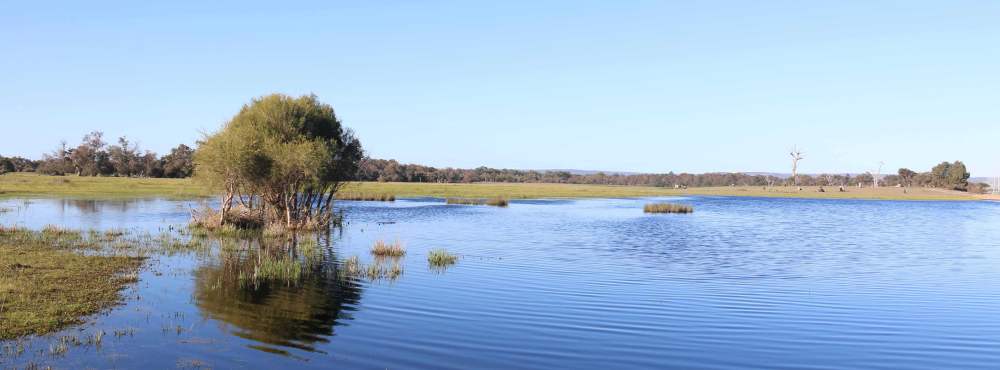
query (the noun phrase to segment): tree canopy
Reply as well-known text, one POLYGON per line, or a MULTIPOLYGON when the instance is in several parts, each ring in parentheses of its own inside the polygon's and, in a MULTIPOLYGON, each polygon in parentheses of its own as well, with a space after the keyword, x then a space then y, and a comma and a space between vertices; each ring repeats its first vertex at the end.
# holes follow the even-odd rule
POLYGON ((226 223, 226 212, 232 207, 234 200, 242 206, 260 213, 269 223, 281 219, 288 228, 298 228, 325 224, 330 219, 334 194, 344 182, 353 179, 363 154, 360 142, 350 130, 344 128, 330 105, 322 103, 313 94, 296 98, 279 94, 274 94, 254 99, 241 109, 220 131, 205 138, 195 153, 195 177, 219 189, 224 193, 220 223, 226 223))

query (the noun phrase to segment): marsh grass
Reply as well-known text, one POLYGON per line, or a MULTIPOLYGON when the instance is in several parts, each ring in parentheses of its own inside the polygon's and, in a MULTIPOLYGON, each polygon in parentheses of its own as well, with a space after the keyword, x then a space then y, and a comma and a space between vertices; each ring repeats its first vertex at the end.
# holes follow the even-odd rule
POLYGON ((220 223, 221 219, 221 213, 205 204, 199 208, 191 210, 191 220, 188 226, 204 229, 208 231, 214 231, 223 228, 230 227, 242 230, 260 230, 265 227, 265 223, 263 214, 238 205, 234 207, 227 212, 225 221, 220 223))
POLYGON ((352 256, 344 261, 342 265, 342 271, 350 275, 355 276, 359 274, 362 269, 362 265, 358 256, 352 256))
POLYGON ((375 256, 388 257, 400 257, 405 255, 406 253, 405 249, 399 240, 390 243, 378 239, 371 248, 371 254, 375 256))
MULTIPOLYGON (((122 299, 119 292, 137 279, 136 273, 143 263, 144 258, 135 256, 119 255, 110 250, 103 253, 83 252, 94 250, 98 242, 84 238, 81 232, 47 225, 41 232, 15 227, 0 227, 0 325, 0 340, 16 338, 28 334, 44 334, 59 330, 67 326, 81 323, 83 317, 96 313, 119 303, 122 299)), ((52 347, 54 354, 65 353, 62 343, 52 347)))
POLYGON ((446 198, 446 204, 459 205, 486 205, 486 199, 464 198, 446 198))
POLYGON ((43 236, 51 238, 60 238, 70 240, 78 240, 82 239, 82 233, 79 231, 65 228, 55 225, 49 225, 45 226, 41 231, 43 236))
POLYGON ((687 205, 668 203, 653 203, 644 205, 644 213, 673 213, 684 214, 693 213, 693 207, 687 205))
MULTIPOLYGON (((234 225, 223 225, 221 226, 210 227, 192 226, 190 227, 192 234, 198 237, 205 238, 212 237, 212 238, 235 239, 250 239, 264 236, 264 231, 260 229, 246 229, 240 228, 234 225)), ((275 234, 269 234, 267 235, 275 236, 275 234)))
POLYGON ((303 271, 301 262, 288 256, 277 257, 279 258, 266 257, 260 259, 255 267, 252 275, 247 277, 255 282, 268 281, 277 281, 292 285, 301 279, 303 271))
POLYGON ((396 196, 392 194, 388 193, 370 193, 352 192, 347 193, 337 193, 336 199, 340 200, 355 201, 377 201, 392 202, 396 200, 396 196))
MULTIPOLYGON (((0 226, 0 340, 17 338, 31 334, 46 334, 83 322, 84 318, 116 305, 122 301, 121 289, 140 281, 139 272, 146 259, 155 255, 171 255, 177 253, 204 253, 211 243, 199 240, 179 229, 168 228, 156 233, 118 229, 79 231, 50 224, 39 231, 15 226, 0 226)), ((280 268, 266 265, 264 275, 280 273, 280 268)), ((81 340, 100 344, 104 333, 81 340)), ((60 344, 54 344, 55 353, 61 352, 60 344)))
POLYGON ((458 258, 459 257, 443 249, 434 249, 429 252, 428 257, 428 263, 433 267, 446 267, 452 265, 457 261, 458 258))
POLYGON ((366 279, 373 282, 385 280, 394 281, 403 275, 403 269, 400 261, 400 257, 376 257, 372 264, 363 264, 358 256, 352 256, 342 263, 340 272, 347 277, 360 278, 366 279))
POLYGON ((509 201, 505 198, 501 197, 493 197, 495 198, 491 198, 486 201, 486 205, 500 207, 506 207, 509 205, 509 201))
POLYGON ((509 201, 506 198, 497 196, 499 197, 485 198, 446 198, 446 204, 461 205, 486 205, 500 207, 506 207, 509 205, 509 201))

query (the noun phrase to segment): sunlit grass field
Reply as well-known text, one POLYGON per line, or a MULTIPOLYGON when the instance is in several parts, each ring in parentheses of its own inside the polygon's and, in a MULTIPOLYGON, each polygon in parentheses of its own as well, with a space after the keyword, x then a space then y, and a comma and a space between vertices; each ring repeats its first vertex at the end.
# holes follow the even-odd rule
POLYGON ((48 176, 29 173, 9 173, 0 176, 0 198, 21 197, 45 197, 52 196, 82 198, 144 198, 155 197, 174 198, 179 199, 213 195, 209 190, 190 179, 163 179, 141 178, 61 176, 48 176))
MULTIPOLYGON (((640 186, 620 186, 530 183, 482 183, 466 184, 358 182, 346 185, 341 192, 353 194, 378 194, 399 197, 480 198, 500 197, 509 199, 568 198, 609 198, 695 195, 849 199, 924 200, 975 200, 983 198, 966 193, 939 189, 912 188, 908 189, 889 187, 875 189, 851 187, 840 193, 835 187, 827 187, 825 192, 819 192, 817 187, 805 187, 800 191, 794 187, 715 187, 680 189, 640 186)), ((162 197, 179 199, 214 195, 211 191, 189 179, 166 179, 60 176, 48 176, 26 173, 0 174, 0 198, 25 197, 130 198, 162 197)))

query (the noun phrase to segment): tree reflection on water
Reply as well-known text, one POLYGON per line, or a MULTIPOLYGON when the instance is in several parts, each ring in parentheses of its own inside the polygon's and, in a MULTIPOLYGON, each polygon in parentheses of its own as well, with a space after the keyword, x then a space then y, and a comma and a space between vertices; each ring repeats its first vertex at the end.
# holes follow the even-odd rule
POLYGON ((309 240, 303 241, 255 241, 222 241, 217 254, 195 271, 195 303, 204 315, 221 323, 223 329, 239 337, 261 343, 249 347, 268 352, 289 355, 282 347, 314 352, 318 343, 328 342, 339 322, 350 317, 350 313, 356 309, 362 290, 355 279, 339 271, 337 260, 329 248, 320 246, 329 242, 309 240))

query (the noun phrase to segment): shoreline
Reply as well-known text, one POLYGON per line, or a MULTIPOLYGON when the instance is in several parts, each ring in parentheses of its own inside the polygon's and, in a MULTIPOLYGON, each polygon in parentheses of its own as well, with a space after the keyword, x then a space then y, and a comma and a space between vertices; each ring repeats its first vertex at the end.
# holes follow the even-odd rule
MULTIPOLYGON (((826 199, 903 200, 924 201, 1000 201, 1000 194, 971 194, 957 191, 929 188, 879 188, 846 188, 844 193, 828 187, 826 192, 819 192, 817 187, 803 187, 801 191, 791 186, 783 186, 766 188, 757 186, 711 187, 679 189, 643 186, 597 185, 545 183, 447 183, 353 182, 342 187, 341 192, 391 194, 397 197, 488 198, 500 196, 509 199, 631 198, 670 196, 715 196, 826 199)), ((59 197, 81 199, 119 199, 142 198, 191 199, 215 196, 212 191, 189 179, 47 176, 30 173, 11 173, 0 176, 0 199, 59 197)))

